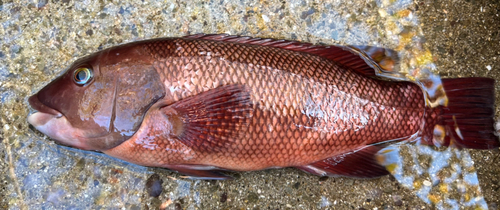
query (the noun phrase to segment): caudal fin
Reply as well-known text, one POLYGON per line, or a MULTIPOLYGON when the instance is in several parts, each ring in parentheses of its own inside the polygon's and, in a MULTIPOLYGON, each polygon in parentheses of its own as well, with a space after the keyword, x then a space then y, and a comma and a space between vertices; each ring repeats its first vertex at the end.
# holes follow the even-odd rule
POLYGON ((495 99, 494 90, 494 80, 487 78, 459 78, 455 79, 442 79, 443 86, 448 99, 448 105, 445 107, 439 107, 430 110, 426 115, 426 129, 423 136, 425 142, 439 146, 455 146, 461 148, 484 149, 491 149, 498 148, 500 144, 499 140, 494 131, 494 103, 495 99))

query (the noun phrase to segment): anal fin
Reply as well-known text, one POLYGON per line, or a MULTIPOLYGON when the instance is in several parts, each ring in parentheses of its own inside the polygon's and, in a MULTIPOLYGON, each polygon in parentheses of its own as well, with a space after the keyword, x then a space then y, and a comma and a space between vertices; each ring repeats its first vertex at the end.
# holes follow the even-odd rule
POLYGON ((339 155, 334 156, 308 165, 296 167, 306 172, 321 176, 342 176, 358 178, 373 178, 383 176, 390 173, 384 167, 377 163, 376 156, 377 152, 383 148, 383 146, 368 145, 353 151, 339 155))

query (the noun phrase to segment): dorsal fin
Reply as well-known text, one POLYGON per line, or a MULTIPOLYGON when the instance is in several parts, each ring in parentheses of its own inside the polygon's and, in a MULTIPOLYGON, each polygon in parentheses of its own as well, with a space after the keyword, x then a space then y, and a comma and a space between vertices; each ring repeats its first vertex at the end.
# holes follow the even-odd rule
POLYGON ((352 46, 330 45, 315 45, 308 43, 304 43, 296 41, 280 40, 268 38, 256 38, 245 36, 240 36, 224 34, 196 34, 187 36, 184 38, 193 39, 213 40, 217 41, 230 42, 255 45, 267 46, 312 54, 331 60, 344 67, 349 68, 365 75, 370 76, 376 76, 376 72, 386 71, 393 72, 397 72, 399 59, 397 54, 394 50, 370 46, 352 46))

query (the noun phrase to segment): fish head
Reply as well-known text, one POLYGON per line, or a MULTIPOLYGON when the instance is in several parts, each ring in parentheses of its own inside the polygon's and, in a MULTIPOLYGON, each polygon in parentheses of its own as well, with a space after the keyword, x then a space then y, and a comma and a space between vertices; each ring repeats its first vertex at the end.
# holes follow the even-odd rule
POLYGON ((104 50, 78 60, 69 67, 66 72, 51 82, 37 93, 29 98, 30 105, 38 111, 28 117, 28 122, 40 131, 61 144, 82 149, 103 151, 117 146, 132 136, 139 128, 146 112, 154 103, 164 96, 165 92, 157 72, 153 67, 153 60, 150 56, 141 46, 137 45, 124 45, 104 50))

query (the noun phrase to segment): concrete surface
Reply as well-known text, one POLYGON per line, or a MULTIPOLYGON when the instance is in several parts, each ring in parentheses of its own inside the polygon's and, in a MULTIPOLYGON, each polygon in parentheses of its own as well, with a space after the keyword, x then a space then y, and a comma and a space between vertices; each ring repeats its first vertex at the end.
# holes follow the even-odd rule
MULTIPOLYGON (((234 173, 237 179, 230 181, 196 181, 181 179, 178 174, 160 169, 147 168, 125 163, 98 153, 86 152, 56 145, 42 134, 29 127, 25 119, 31 110, 27 104, 27 97, 52 80, 77 58, 113 45, 149 38, 176 36, 198 33, 222 33, 297 40, 308 42, 329 44, 333 43, 375 45, 409 52, 409 61, 416 56, 419 65, 434 62, 437 68, 433 72, 446 77, 484 76, 500 80, 500 5, 497 1, 463 0, 430 1, 388 0, 369 1, 361 0, 323 2, 302 0, 282 1, 275 0, 251 1, 197 1, 190 3, 179 1, 83 1, 63 0, 20 1, 0 0, 0 126, 0 208, 11 209, 120 209, 324 209, 428 209, 433 207, 418 199, 412 191, 404 188, 391 176, 370 180, 316 177, 294 169, 283 169, 254 172, 234 173)), ((500 204, 500 152, 496 151, 471 151, 484 197, 490 209, 497 209, 500 204)), ((500 112, 497 93, 497 117, 500 112)))

